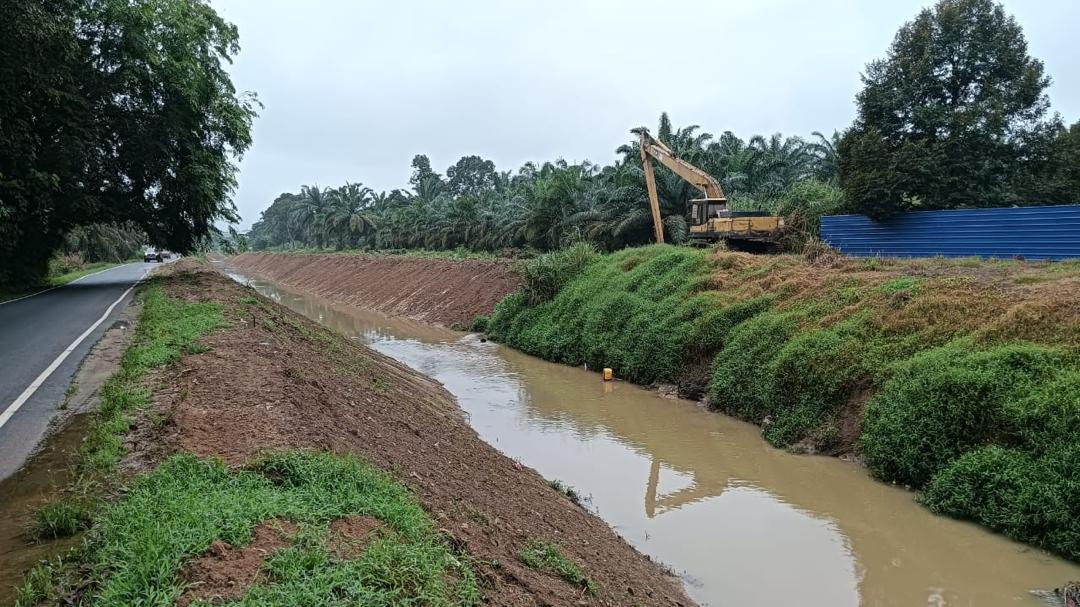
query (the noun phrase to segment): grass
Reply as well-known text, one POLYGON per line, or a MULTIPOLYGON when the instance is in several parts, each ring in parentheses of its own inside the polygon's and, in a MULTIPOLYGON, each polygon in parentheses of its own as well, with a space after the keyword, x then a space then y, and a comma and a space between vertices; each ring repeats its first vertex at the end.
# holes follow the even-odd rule
MULTIPOLYGON (((157 469, 135 480, 124 499, 107 507, 95 522, 84 550, 84 563, 92 573, 87 604, 100 607, 135 605, 172 605, 185 589, 178 573, 185 562, 205 551, 217 539, 239 547, 249 542, 255 525, 273 518, 295 521, 301 530, 292 545, 268 555, 264 563, 266 582, 253 585, 235 605, 475 605, 480 597, 469 559, 455 553, 409 490, 386 474, 354 457, 302 451, 271 453, 243 470, 232 471, 219 462, 183 454, 172 456, 157 469), (350 515, 371 515, 384 522, 389 532, 376 539, 358 559, 338 559, 325 547, 329 525, 334 519, 350 515)), ((51 585, 40 574, 25 581, 24 594, 39 597, 51 585)))
POLYGON ((1080 432, 1080 390, 1075 379, 1080 363, 1080 264, 964 259, 847 259, 820 247, 802 256, 762 256, 655 245, 603 255, 551 254, 524 263, 522 289, 499 302, 489 322, 488 335, 533 355, 577 366, 612 367, 617 375, 642 384, 675 383, 685 395, 707 394, 714 408, 762 425, 765 438, 774 445, 805 451, 834 453, 862 449, 876 477, 923 490, 925 503, 935 511, 975 521, 1080 561, 1080 451, 1066 437, 1080 432))
POLYGON ((557 575, 566 581, 585 590, 591 594, 595 594, 596 590, 595 582, 585 575, 581 567, 564 556, 557 545, 536 540, 531 540, 519 551, 519 556, 526 565, 537 570, 557 575))
POLYGON ((88 275, 102 270, 121 265, 123 264, 108 262, 95 262, 86 264, 79 268, 59 275, 48 278, 47 283, 48 286, 60 286, 79 279, 88 275))
POLYGON ((553 479, 548 481, 549 486, 564 496, 577 506, 584 508, 584 500, 577 490, 557 479, 553 479))
POLYGON ((90 510, 78 500, 66 499, 47 503, 37 509, 30 522, 27 530, 31 538, 37 541, 50 540, 73 535, 86 528, 90 520, 90 510))
POLYGON ((198 343, 199 338, 226 323, 220 307, 212 303, 194 303, 167 297, 162 286, 163 279, 156 278, 149 281, 141 294, 143 304, 134 341, 122 357, 120 369, 103 384, 100 394, 100 406, 80 453, 80 472, 98 474, 110 471, 126 453, 121 436, 132 427, 134 412, 149 404, 150 392, 141 382, 148 370, 164 366, 178 360, 182 354, 205 351, 205 347, 198 343))

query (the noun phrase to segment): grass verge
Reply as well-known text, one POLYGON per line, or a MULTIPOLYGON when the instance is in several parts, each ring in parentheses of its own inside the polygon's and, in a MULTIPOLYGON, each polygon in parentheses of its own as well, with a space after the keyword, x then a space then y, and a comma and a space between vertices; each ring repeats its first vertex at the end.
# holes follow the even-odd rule
POLYGON ((1028 263, 1010 261, 846 259, 826 250, 812 250, 807 256, 760 256, 655 245, 603 255, 566 250, 524 262, 522 289, 499 302, 488 324, 488 336, 536 356, 576 366, 612 367, 617 376, 643 384, 676 383, 687 396, 706 393, 715 408, 762 425, 765 438, 774 445, 805 451, 832 453, 862 450, 876 477, 926 490, 923 499, 934 511, 972 520, 1080 561, 1080 451, 1070 439, 1080 428, 1080 307, 1080 262, 1028 263))
POLYGON ((220 306, 212 303, 195 303, 166 297, 159 279, 150 279, 141 294, 143 305, 134 342, 122 357, 120 369, 104 383, 101 389, 100 406, 87 439, 81 449, 79 466, 82 473, 104 473, 110 471, 125 453, 121 436, 133 426, 133 412, 149 403, 150 392, 141 382, 148 371, 176 361, 183 354, 205 351, 205 347, 198 343, 199 338, 211 331, 226 324, 220 306))

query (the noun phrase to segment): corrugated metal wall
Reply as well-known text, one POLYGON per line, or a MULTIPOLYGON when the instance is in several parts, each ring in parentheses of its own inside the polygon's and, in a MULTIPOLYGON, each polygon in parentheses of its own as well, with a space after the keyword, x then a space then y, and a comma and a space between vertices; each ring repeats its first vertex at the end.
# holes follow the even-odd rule
POLYGON ((863 215, 822 216, 821 232, 823 241, 846 254, 855 256, 920 257, 942 256, 949 257, 977 256, 1002 258, 1051 259, 1080 258, 1080 205, 930 211, 906 213, 886 222, 876 222, 863 215))

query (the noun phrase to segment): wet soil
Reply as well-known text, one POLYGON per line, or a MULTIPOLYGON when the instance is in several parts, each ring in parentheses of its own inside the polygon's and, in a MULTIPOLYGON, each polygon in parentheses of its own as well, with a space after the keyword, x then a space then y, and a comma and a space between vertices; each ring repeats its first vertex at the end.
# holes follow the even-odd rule
POLYGON ((356 515, 337 519, 330 524, 330 536, 328 540, 328 548, 331 555, 339 559, 353 559, 363 554, 372 541, 376 539, 385 528, 381 521, 371 516, 356 515))
POLYGON ((278 549, 289 546, 298 529, 292 521, 273 519, 255 526, 250 544, 240 547, 235 547, 219 540, 212 543, 203 555, 187 564, 180 573, 190 586, 177 601, 178 607, 185 607, 198 599, 216 604, 241 598, 249 587, 259 581, 264 560, 278 549))
POLYGON ((167 269, 167 294, 192 301, 216 301, 234 314, 233 327, 203 339, 210 351, 184 358, 159 386, 155 412, 167 420, 156 432, 145 432, 132 446, 136 456, 155 451, 154 443, 163 443, 168 451, 188 451, 239 465, 268 448, 301 447, 359 454, 413 487, 424 506, 456 546, 472 554, 487 599, 494 605, 559 605, 604 604, 666 605, 689 604, 677 580, 623 541, 609 526, 553 490, 537 472, 510 459, 482 440, 468 424, 450 394, 435 381, 263 298, 254 306, 255 292, 188 260, 167 269), (528 568, 517 555, 522 547, 533 539, 557 543, 569 558, 581 564, 600 589, 594 597, 554 576, 528 568))
POLYGON ((495 305, 519 286, 519 279, 512 268, 512 261, 477 259, 458 260, 401 256, 367 256, 348 253, 299 255, 267 253, 245 253, 230 259, 229 264, 251 275, 268 279, 343 303, 362 306, 386 313, 448 326, 456 322, 468 327, 478 315, 490 315, 495 305))

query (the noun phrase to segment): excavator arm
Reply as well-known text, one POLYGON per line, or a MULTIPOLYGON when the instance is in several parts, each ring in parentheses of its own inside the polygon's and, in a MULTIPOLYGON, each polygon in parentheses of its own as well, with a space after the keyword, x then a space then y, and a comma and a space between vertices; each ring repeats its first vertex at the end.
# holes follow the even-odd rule
POLYGON ((718 181, 706 172, 681 159, 665 144, 651 136, 645 128, 639 130, 641 154, 652 215, 656 243, 663 243, 664 239, 662 221, 652 160, 654 159, 671 170, 677 175, 703 192, 705 198, 692 201, 724 205, 728 201, 718 181))

